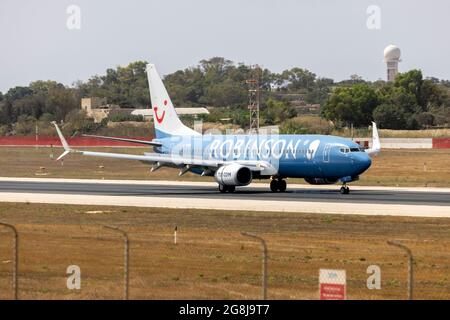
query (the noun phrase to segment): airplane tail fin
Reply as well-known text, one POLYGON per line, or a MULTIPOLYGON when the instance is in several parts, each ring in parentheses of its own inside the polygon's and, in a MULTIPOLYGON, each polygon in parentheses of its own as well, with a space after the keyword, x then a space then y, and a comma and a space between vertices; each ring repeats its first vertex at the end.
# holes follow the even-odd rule
POLYGON ((150 95, 153 111, 153 116, 156 138, 162 138, 173 135, 199 135, 199 133, 189 128, 182 123, 177 114, 165 87, 156 69, 154 64, 147 64, 147 71, 150 95))
POLYGON ((381 149, 381 145, 378 132, 377 126, 375 122, 372 122, 372 146, 371 148, 366 150, 366 154, 367 153, 371 156, 377 155, 380 153, 381 149))

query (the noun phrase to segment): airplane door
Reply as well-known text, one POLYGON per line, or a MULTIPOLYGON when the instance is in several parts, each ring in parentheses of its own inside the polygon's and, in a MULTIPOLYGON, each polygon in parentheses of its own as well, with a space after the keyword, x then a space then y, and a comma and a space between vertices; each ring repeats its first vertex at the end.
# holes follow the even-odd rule
POLYGON ((330 160, 330 156, 331 144, 326 144, 323 150, 323 161, 324 163, 328 163, 330 160))

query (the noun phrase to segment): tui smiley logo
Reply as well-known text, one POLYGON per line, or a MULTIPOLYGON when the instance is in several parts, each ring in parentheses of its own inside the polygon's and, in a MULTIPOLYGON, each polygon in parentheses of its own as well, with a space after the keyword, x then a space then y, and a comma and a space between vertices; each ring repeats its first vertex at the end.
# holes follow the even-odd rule
MULTIPOLYGON (((155 117, 158 123, 161 124, 165 116, 165 110, 163 110, 163 112, 161 116, 158 115, 158 108, 156 105, 152 108, 154 109, 155 117)), ((167 100, 164 100, 163 104, 165 105, 163 106, 167 106, 167 100)))

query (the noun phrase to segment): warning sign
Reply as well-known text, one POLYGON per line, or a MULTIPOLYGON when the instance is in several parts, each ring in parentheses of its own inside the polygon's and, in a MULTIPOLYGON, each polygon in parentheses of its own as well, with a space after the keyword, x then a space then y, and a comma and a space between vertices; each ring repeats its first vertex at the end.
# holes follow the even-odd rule
POLYGON ((346 300, 346 274, 345 270, 320 269, 319 274, 319 284, 320 300, 346 300))

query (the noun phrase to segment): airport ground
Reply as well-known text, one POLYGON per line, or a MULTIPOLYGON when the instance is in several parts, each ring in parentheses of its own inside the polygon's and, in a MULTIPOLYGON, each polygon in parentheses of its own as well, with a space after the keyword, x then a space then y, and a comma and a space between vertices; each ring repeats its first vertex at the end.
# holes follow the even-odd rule
MULTIPOLYGON (((258 243, 241 235, 242 231, 260 234, 267 242, 269 255, 268 266, 268 298, 273 299, 318 299, 318 273, 320 268, 334 268, 347 270, 348 299, 406 299, 407 257, 402 251, 387 244, 387 240, 399 240, 410 248, 414 255, 414 294, 416 299, 450 299, 450 218, 424 218, 381 216, 338 215, 277 212, 247 212, 243 211, 171 209, 101 206, 0 203, 2 220, 15 225, 20 235, 19 268, 20 272, 19 297, 23 299, 121 299, 123 291, 123 243, 121 236, 101 227, 107 225, 120 227, 128 232, 130 239, 130 299, 156 299, 190 298, 195 299, 256 299, 260 297, 261 266, 260 247, 258 243), (81 269, 81 290, 68 290, 66 286, 66 267, 77 264, 81 269), (368 290, 366 282, 368 277, 367 269, 371 264, 381 267, 381 289, 368 290), (178 226, 178 240, 175 246, 173 234, 174 226, 178 226)), ((0 299, 11 298, 11 234, 0 228, 0 299)))
MULTIPOLYGON (((150 174, 149 166, 135 161, 126 161, 114 159, 84 157, 77 154, 66 156, 63 167, 60 162, 51 161, 50 156, 52 152, 50 148, 38 148, 2 147, 0 161, 0 176, 7 177, 34 177, 67 178, 112 179, 147 180, 201 181, 213 181, 210 177, 200 177, 189 173, 179 178, 176 169, 163 168, 150 174)), ((372 166, 355 185, 381 186, 408 186, 431 187, 450 187, 450 149, 385 149, 378 157, 374 158, 372 166)), ((149 149, 142 148, 97 148, 95 150, 141 154, 149 149)), ((289 179, 288 183, 304 183, 303 179, 289 179)), ((53 152, 56 157, 62 152, 60 148, 55 148, 53 152)))
MULTIPOLYGON (((414 255, 414 293, 416 299, 450 299, 450 218, 444 218, 316 213, 225 210, 177 209, 147 207, 106 206, 66 204, 12 203, 5 199, 0 203, 1 221, 15 225, 20 233, 19 297, 31 299, 121 299, 123 291, 123 243, 120 236, 101 227, 107 225, 120 227, 128 232, 130 237, 130 299, 158 299, 256 299, 260 297, 261 268, 261 251, 258 243, 241 235, 242 231, 257 233, 267 241, 269 256, 269 299, 318 299, 318 273, 320 268, 346 269, 349 299, 406 299, 407 257, 402 251, 387 244, 388 240, 399 240, 410 248, 414 255), (79 265, 82 273, 82 290, 68 290, 66 286, 66 268, 70 265, 79 265), (367 268, 374 264, 381 268, 381 290, 367 289, 367 268), (178 243, 174 245, 173 230, 178 226, 178 243)), ((61 164, 50 159, 51 148, 31 148, 1 147, 0 177, 142 180, 210 181, 213 179, 189 174, 179 178, 177 170, 165 168, 150 174, 149 166, 138 162, 94 158, 71 155, 61 164)), ((450 187, 450 150, 383 150, 382 154, 374 159, 373 165, 357 184, 370 186, 450 187)), ((152 201, 159 196, 151 187, 138 185, 119 191, 112 185, 81 191, 68 184, 62 189, 44 182, 41 192, 30 182, 21 185, 3 181, 4 192, 28 192, 37 197, 93 197, 110 196, 152 201)), ((444 193, 427 188, 428 192, 376 189, 369 191, 357 186, 351 196, 377 197, 389 194, 383 201, 395 201, 383 205, 396 207, 400 204, 427 208, 410 197, 415 192, 425 199, 443 199, 444 193)), ((0 227, 0 299, 11 298, 12 238, 7 230, 0 227)), ((325 205, 340 194, 319 189, 309 192, 299 188, 277 200, 302 207, 305 196, 312 203, 325 205), (315 196, 327 198, 322 202, 314 200, 315 196)), ((209 185, 192 187, 191 202, 216 201, 209 185)), ((234 196, 251 197, 265 197, 261 187, 253 187, 249 194, 226 195, 229 203, 235 201, 234 196)), ((147 150, 142 148, 101 148, 98 150, 141 154, 147 150)), ((174 187, 166 186, 174 194, 163 199, 168 203, 174 202, 178 196, 174 187)), ((374 199, 360 200, 368 205, 376 208, 374 199)), ((434 208, 448 210, 445 201, 434 208)), ((300 179, 290 179, 288 183, 305 183, 300 179)), ((54 156, 58 156, 62 149, 54 149, 54 156)), ((347 205, 340 200, 339 207, 347 205)))

